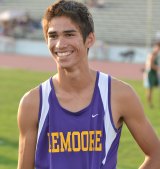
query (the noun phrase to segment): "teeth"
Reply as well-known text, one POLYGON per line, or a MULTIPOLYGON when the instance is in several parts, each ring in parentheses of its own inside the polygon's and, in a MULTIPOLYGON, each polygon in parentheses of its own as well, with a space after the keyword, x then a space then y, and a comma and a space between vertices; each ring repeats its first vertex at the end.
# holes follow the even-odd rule
POLYGON ((71 54, 71 52, 57 52, 57 55, 60 56, 66 56, 71 54))

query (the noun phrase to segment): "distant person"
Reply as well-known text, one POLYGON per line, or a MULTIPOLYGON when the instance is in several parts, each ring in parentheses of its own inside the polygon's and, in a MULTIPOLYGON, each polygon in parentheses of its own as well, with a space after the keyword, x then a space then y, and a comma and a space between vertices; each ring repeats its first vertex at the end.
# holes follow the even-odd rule
POLYGON ((160 142, 153 129, 145 116, 142 106, 137 96, 132 88, 127 84, 104 73, 89 68, 88 55, 89 48, 92 47, 95 41, 94 24, 90 13, 84 4, 74 1, 69 1, 61 0, 49 6, 42 20, 44 35, 49 49, 57 65, 57 73, 37 87, 26 93, 21 100, 18 112, 18 124, 20 133, 19 142, 19 146, 18 169, 110 169, 117 169, 117 154, 123 123, 126 123, 130 131, 145 155, 145 159, 140 168, 141 169, 159 169, 160 165, 160 142))
POLYGON ((148 104, 151 107, 153 107, 153 90, 155 86, 156 88, 159 84, 159 77, 158 72, 160 69, 159 65, 158 64, 158 57, 160 53, 160 39, 158 42, 157 40, 155 44, 154 44, 152 52, 148 55, 146 61, 145 65, 144 80, 144 85, 147 90, 146 96, 148 104))

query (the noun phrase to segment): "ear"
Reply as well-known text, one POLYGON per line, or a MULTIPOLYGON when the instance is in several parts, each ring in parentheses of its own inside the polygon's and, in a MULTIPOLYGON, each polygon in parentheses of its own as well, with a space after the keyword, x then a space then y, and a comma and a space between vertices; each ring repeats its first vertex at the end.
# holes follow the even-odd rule
POLYGON ((95 42, 95 34, 92 32, 87 36, 86 41, 85 43, 87 48, 90 48, 92 45, 93 47, 93 45, 95 42))

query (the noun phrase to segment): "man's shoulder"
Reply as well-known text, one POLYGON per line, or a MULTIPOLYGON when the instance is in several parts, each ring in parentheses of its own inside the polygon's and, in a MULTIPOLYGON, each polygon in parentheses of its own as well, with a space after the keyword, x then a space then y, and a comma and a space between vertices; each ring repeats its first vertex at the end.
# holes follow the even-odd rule
POLYGON ((111 78, 112 84, 116 86, 116 87, 127 88, 125 87, 130 87, 129 83, 126 82, 113 76, 111 76, 111 78))
POLYGON ((39 86, 36 87, 26 92, 22 97, 20 101, 20 105, 24 108, 35 107, 33 106, 37 104, 38 101, 39 103, 39 86))
POLYGON ((135 92, 133 88, 130 84, 126 82, 121 80, 114 77, 111 77, 111 89, 113 94, 118 97, 123 98, 129 98, 133 96, 135 92))
POLYGON ((37 124, 38 119, 39 105, 40 101, 39 96, 39 87, 36 87, 32 89, 25 93, 21 99, 20 102, 18 110, 18 122, 21 127, 26 127, 26 126, 28 127, 33 124, 37 124))
POLYGON ((121 92, 124 91, 122 92, 126 91, 124 92, 129 92, 133 90, 132 86, 128 83, 113 76, 109 74, 102 72, 100 72, 100 74, 102 77, 103 79, 103 77, 107 79, 108 77, 110 79, 111 83, 111 88, 114 90, 121 92))
POLYGON ((49 83, 50 79, 49 77, 48 79, 41 82, 40 84, 26 92, 22 97, 20 101, 20 106, 22 106, 26 108, 27 106, 28 108, 31 107, 33 108, 39 106, 40 99, 41 95, 40 97, 41 86, 45 84, 46 83, 50 84, 49 83))
POLYGON ((132 111, 129 109, 134 109, 134 105, 138 105, 134 103, 137 103, 139 99, 138 98, 138 94, 137 96, 136 92, 133 87, 129 84, 121 80, 114 78, 112 78, 111 93, 111 98, 112 108, 113 112, 117 112, 118 119, 122 117, 127 117, 125 116, 129 113, 130 115, 132 111))

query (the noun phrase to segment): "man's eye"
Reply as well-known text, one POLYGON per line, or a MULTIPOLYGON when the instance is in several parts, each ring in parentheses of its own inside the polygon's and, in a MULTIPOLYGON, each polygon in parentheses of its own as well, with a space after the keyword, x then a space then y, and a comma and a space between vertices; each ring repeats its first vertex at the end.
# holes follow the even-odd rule
POLYGON ((49 35, 49 38, 56 39, 57 37, 57 35, 49 35))
POLYGON ((73 34, 66 34, 67 37, 75 36, 73 34))

